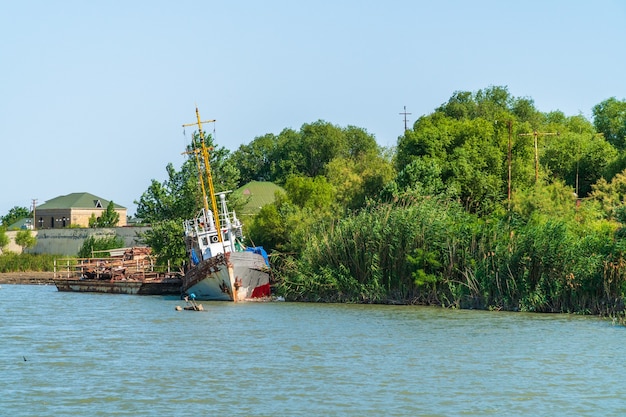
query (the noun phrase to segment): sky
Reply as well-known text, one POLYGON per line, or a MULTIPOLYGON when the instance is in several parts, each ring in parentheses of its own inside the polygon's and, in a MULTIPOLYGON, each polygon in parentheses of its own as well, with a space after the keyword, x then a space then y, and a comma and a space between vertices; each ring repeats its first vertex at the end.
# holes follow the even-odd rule
POLYGON ((178 169, 184 161, 182 153, 194 130, 181 125, 195 122, 196 105, 203 120, 217 120, 202 127, 214 136, 216 144, 233 151, 257 137, 321 120, 343 127, 357 126, 374 135, 380 146, 393 147, 404 131, 404 106, 409 126, 447 101, 457 90, 474 92, 493 86, 505 86, 513 97, 531 98, 540 112, 561 111, 567 116, 582 115, 592 121, 592 107, 611 97, 626 99, 626 2, 621 0, 468 1, 374 0, 260 1, 164 0, 55 1, 2 1, 0 18, 0 217, 16 206, 28 208, 67 193, 88 192, 126 207, 130 215, 152 180, 165 181, 168 162, 178 169))

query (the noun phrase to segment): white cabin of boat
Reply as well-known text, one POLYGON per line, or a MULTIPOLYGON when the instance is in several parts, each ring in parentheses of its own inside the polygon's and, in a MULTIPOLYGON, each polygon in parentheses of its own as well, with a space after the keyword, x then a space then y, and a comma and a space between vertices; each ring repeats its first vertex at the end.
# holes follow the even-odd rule
POLYGON ((243 249, 241 242, 243 236, 242 231, 242 225, 236 216, 235 211, 229 212, 226 202, 226 195, 229 191, 214 194, 220 198, 220 215, 219 222, 221 233, 218 234, 213 212, 204 208, 199 213, 194 219, 186 220, 184 224, 185 232, 189 252, 192 262, 196 264, 202 261, 223 253, 239 251, 243 249))

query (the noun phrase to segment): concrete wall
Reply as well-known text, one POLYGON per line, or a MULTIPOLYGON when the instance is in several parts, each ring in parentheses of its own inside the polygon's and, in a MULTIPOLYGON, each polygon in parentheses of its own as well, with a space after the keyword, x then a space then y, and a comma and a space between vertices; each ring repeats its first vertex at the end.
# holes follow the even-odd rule
MULTIPOLYGON (((97 229, 83 228, 47 229, 32 231, 30 232, 37 238, 37 243, 35 247, 27 250, 28 253, 43 254, 51 254, 69 256, 75 256, 78 252, 84 241, 91 236, 100 237, 104 237, 117 235, 124 239, 125 247, 140 246, 146 246, 139 242, 138 235, 150 229, 149 227, 118 227, 116 228, 97 229)), ((22 252, 21 247, 15 244, 15 237, 18 231, 7 231, 7 235, 10 241, 9 246, 4 249, 20 253, 22 252)))

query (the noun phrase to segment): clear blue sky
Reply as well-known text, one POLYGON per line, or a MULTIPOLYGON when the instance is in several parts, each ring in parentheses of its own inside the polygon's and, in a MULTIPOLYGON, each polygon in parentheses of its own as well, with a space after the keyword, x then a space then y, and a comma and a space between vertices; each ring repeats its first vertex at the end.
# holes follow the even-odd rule
POLYGON ((568 116, 582 114, 591 120, 591 107, 610 97, 626 98, 626 0, 486 1, 369 1, 365 0, 267 1, 152 0, 148 1, 21 1, 4 1, 0 11, 0 135, 1 145, 0 216, 15 206, 29 207, 35 197, 39 204, 58 196, 76 192, 89 192, 127 207, 130 214, 153 178, 163 182, 168 161, 179 167, 192 129, 183 134, 182 124, 194 122, 196 103, 203 119, 215 119, 215 142, 233 151, 256 137, 322 119, 342 127, 352 125, 367 129, 382 146, 394 146, 403 131, 403 105, 408 108, 410 124, 448 100, 455 91, 474 91, 491 86, 507 86, 513 97, 531 97, 540 111, 562 110, 568 116))

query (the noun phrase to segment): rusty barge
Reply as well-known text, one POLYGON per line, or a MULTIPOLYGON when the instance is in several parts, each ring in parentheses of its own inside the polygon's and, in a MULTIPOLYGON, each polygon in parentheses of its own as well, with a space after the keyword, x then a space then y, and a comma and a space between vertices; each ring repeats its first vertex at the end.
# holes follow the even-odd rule
POLYGON ((185 126, 197 126, 199 141, 195 140, 185 153, 195 158, 203 201, 203 207, 195 218, 184 221, 185 241, 189 262, 182 280, 182 295, 194 296, 196 300, 207 301, 211 300, 238 301, 270 297, 270 267, 267 255, 262 247, 246 247, 243 243, 242 225, 234 211, 229 211, 226 200, 226 195, 229 191, 215 193, 209 160, 209 149, 206 144, 198 109, 196 108, 197 122, 185 126), (221 202, 218 209, 217 196, 221 202), (209 200, 212 206, 209 210, 209 200))
POLYGON ((60 259, 55 261, 53 281, 59 292, 88 292, 135 295, 181 295, 182 274, 159 270, 154 264, 150 247, 132 247, 97 252, 103 257, 60 259))

